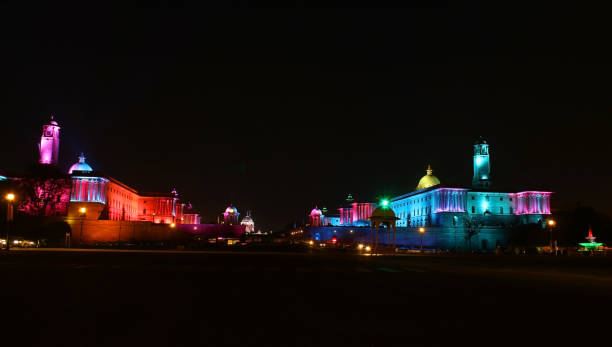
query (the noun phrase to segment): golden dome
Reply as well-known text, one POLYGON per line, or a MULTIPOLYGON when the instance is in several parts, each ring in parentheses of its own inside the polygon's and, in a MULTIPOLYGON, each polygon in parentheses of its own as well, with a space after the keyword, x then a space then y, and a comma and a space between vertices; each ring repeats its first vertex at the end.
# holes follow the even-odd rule
POLYGON ((433 170, 432 170, 430 165, 428 165, 427 174, 421 178, 416 189, 416 190, 420 190, 428 188, 432 186, 439 185, 440 183, 439 179, 435 176, 432 175, 433 170))

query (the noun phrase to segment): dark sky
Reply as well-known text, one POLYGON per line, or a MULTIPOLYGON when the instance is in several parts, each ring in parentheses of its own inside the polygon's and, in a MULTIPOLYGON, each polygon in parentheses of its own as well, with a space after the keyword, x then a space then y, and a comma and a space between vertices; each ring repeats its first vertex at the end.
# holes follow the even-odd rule
POLYGON ((610 178, 612 149, 610 23, 604 12, 586 11, 553 3, 538 8, 502 2, 482 7, 461 2, 432 1, 401 8, 381 8, 401 2, 354 2, 291 0, 271 2, 207 2, 207 7, 194 7, 199 2, 173 1, 130 7, 85 7, 81 4, 59 8, 21 2, 0 6, 0 73, 2 127, 0 169, 21 170, 37 159, 36 144, 43 124, 53 112, 62 127, 61 166, 66 170, 83 150, 91 165, 142 191, 168 191, 174 187, 208 220, 214 219, 231 201, 242 213, 252 209, 257 227, 278 229, 294 218, 300 220, 315 205, 335 208, 350 191, 359 201, 373 201, 378 196, 411 192, 430 162, 441 181, 470 185, 473 141, 482 134, 491 144, 494 181, 505 185, 537 187, 554 190, 553 208, 572 208, 578 201, 612 215, 610 178), (343 9, 341 5, 351 3, 361 8, 343 9))

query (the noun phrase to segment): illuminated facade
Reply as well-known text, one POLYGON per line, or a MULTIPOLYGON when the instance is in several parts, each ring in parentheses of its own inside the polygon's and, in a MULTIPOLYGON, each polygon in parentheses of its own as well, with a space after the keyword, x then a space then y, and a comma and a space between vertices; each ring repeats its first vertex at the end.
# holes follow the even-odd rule
MULTIPOLYGON (((233 207, 230 219, 234 225, 202 224, 200 214, 190 212, 191 205, 182 202, 176 190, 166 193, 143 193, 111 177, 93 169, 87 162, 84 154, 80 155, 77 162, 70 166, 66 173, 58 167, 60 135, 60 127, 52 117, 48 124, 44 124, 41 139, 38 145, 40 154, 39 165, 35 165, 25 174, 10 174, 0 170, 0 188, 9 187, 19 193, 18 204, 15 208, 21 215, 47 217, 54 217, 54 219, 39 219, 42 228, 46 230, 50 220, 55 226, 65 222, 69 234, 75 244, 94 246, 99 243, 118 242, 150 242, 166 244, 192 242, 196 239, 207 243, 211 238, 216 239, 236 238, 243 234, 248 225, 238 225, 238 211, 233 207)), ((66 234, 62 233, 60 242, 64 243, 66 234)))
POLYGON ((40 155, 39 159, 39 163, 42 164, 53 165, 57 166, 58 162, 59 152, 59 143, 60 139, 59 136, 60 128, 57 122, 55 121, 52 115, 50 121, 48 124, 43 125, 43 130, 40 141, 38 146, 40 155))
POLYGON ((224 224, 231 225, 239 225, 239 215, 240 215, 236 207, 231 205, 226 208, 226 209, 223 214, 224 218, 224 224))
POLYGON ((175 189, 170 193, 142 193, 139 198, 138 205, 139 213, 139 220, 144 221, 149 221, 155 223, 171 224, 172 223, 181 224, 185 222, 184 211, 185 203, 180 202, 178 194, 175 189))
MULTIPOLYGON (((171 193, 141 193, 121 182, 113 178, 94 172, 88 164, 88 170, 75 170, 75 165, 84 164, 84 158, 82 155, 79 162, 71 167, 72 189, 69 200, 74 204, 86 207, 91 211, 99 211, 99 213, 90 213, 91 218, 114 220, 139 221, 167 224, 184 222, 183 210, 184 204, 179 201, 178 195, 174 189, 171 193)), ((194 216, 192 220, 198 218, 194 216)))
POLYGON ((253 220, 249 212, 247 212, 247 214, 242 220, 240 224, 246 227, 245 228, 246 233, 251 233, 255 232, 255 225, 253 220))
MULTIPOLYGON (((398 238, 409 246, 418 241, 418 227, 427 227, 438 241, 429 244, 438 248, 457 248, 457 234, 477 229, 483 239, 478 248, 490 250, 490 245, 503 245, 507 237, 507 231, 520 224, 543 224, 546 216, 551 214, 551 198, 552 192, 539 190, 495 190, 491 180, 490 155, 489 144, 481 137, 474 145, 473 165, 474 173, 471 187, 446 186, 434 175, 431 166, 427 167, 426 175, 421 178, 415 191, 391 198, 389 204, 398 219, 396 223, 399 231, 398 238)), ((323 240, 327 237, 342 235, 342 228, 347 227, 350 232, 347 238, 364 237, 364 242, 369 231, 364 229, 362 234, 355 228, 369 226, 368 219, 376 207, 374 203, 351 203, 339 209, 340 214, 339 218, 324 216, 316 207, 310 214, 309 218, 313 238, 323 240), (333 234, 328 233, 333 228, 333 234)))

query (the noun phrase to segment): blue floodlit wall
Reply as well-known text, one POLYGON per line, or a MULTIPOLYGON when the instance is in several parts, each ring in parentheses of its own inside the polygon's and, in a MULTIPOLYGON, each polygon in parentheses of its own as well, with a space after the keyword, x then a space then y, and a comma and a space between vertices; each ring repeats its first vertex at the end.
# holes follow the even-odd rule
MULTIPOLYGON (((452 188, 443 187, 435 189, 427 189, 406 194, 392 199, 390 205, 398 219, 397 227, 441 227, 450 228, 463 227, 468 222, 473 221, 486 226, 497 227, 506 227, 511 225, 543 222, 546 217, 546 213, 541 214, 533 213, 527 214, 516 209, 517 200, 517 193, 511 193, 476 191, 460 188, 452 188)), ((542 208, 535 211, 549 211, 549 200, 534 200, 541 201, 542 208)))
POLYGON ((323 221, 322 221, 325 226, 329 225, 334 226, 339 226, 340 224, 340 217, 335 217, 323 216, 323 221))
POLYGON ((454 226, 454 221, 453 217, 465 214, 466 211, 467 189, 457 188, 440 188, 436 189, 428 189, 403 195, 392 199, 390 205, 398 219, 396 226, 401 227, 434 226, 454 226))
MULTIPOLYGON (((496 247, 507 247, 511 232, 502 228, 482 228, 478 234, 472 237, 470 246, 470 240, 466 237, 465 228, 447 228, 429 227, 423 237, 423 248, 427 249, 457 251, 468 251, 472 250, 476 251, 493 252, 496 247)), ((313 227, 308 230, 308 234, 312 240, 324 242, 330 240, 335 236, 340 242, 353 243, 363 243, 371 246, 374 242, 373 235, 370 228, 332 227, 313 227)), ((415 249, 419 249, 421 237, 417 228, 409 228, 399 227, 396 233, 396 244, 398 248, 415 249)), ((378 238, 379 245, 393 245, 393 235, 392 230, 386 229, 379 229, 378 238)))
POLYGON ((484 192, 471 191, 467 193, 468 202, 467 200, 468 210, 468 214, 485 215, 483 214, 501 215, 501 216, 514 214, 512 196, 514 194, 506 193, 484 192))

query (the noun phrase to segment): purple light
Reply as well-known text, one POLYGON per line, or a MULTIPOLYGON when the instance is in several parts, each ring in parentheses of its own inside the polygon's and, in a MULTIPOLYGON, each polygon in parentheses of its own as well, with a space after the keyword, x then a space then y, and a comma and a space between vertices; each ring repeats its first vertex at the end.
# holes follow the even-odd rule
POLYGON ((43 125, 43 130, 40 141, 39 146, 40 156, 39 163, 44 164, 48 164, 57 165, 58 161, 59 147, 59 132, 60 128, 57 123, 53 119, 53 115, 51 118, 50 124, 43 125))
POLYGON ((550 196, 553 192, 533 191, 525 191, 509 195, 514 198, 513 200, 514 214, 518 215, 527 214, 550 214, 550 196))
POLYGON ((443 212, 465 212, 466 189, 454 188, 442 188, 435 190, 432 196, 434 208, 433 209, 436 213, 443 212))

